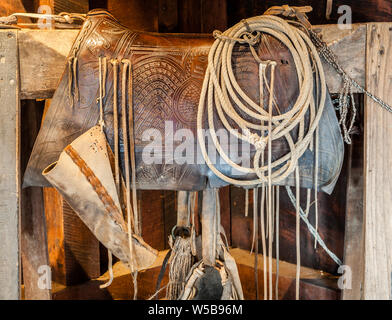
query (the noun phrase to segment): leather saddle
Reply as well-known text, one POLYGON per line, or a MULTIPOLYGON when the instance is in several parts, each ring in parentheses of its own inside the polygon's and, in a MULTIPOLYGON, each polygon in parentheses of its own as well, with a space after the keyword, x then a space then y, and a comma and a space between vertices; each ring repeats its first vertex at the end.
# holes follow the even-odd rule
MULTIPOLYGON (((130 61, 132 76, 132 97, 135 144, 137 189, 196 190, 204 189, 208 185, 212 187, 220 187, 228 184, 214 175, 204 163, 178 163, 166 155, 171 152, 165 143, 174 136, 174 150, 183 141, 174 135, 183 129, 193 133, 195 154, 198 152, 196 121, 199 98, 207 62, 208 52, 214 40, 213 36, 198 34, 162 34, 132 31, 121 25, 108 11, 94 10, 89 12, 71 50, 70 57, 78 60, 73 66, 74 77, 70 75, 69 65, 65 70, 39 133, 32 152, 24 178, 24 186, 51 186, 42 174, 43 169, 56 160, 64 148, 79 136, 98 123, 100 112, 98 100, 100 93, 99 76, 99 58, 106 57, 108 62, 104 81, 105 93, 103 104, 104 130, 108 141, 113 150, 114 139, 113 128, 113 68, 109 61, 113 59, 130 61), (143 150, 151 143, 146 132, 152 129, 162 135, 161 162, 148 164, 143 159, 143 150), (70 94, 70 87, 77 85, 70 94)), ((328 94, 326 104, 320 123, 319 164, 318 184, 321 190, 330 193, 333 189, 339 175, 343 160, 343 142, 334 109, 328 94)), ((262 60, 272 59, 278 62, 275 82, 276 102, 284 113, 291 108, 298 94, 298 82, 293 60, 287 49, 277 39, 264 34, 255 49, 262 60)), ((258 75, 258 65, 251 53, 247 44, 236 44, 232 60, 234 73, 241 88, 255 101, 259 100, 258 75)), ((314 151, 307 150, 299 161, 301 187, 313 188, 314 151)), ((280 157, 290 151, 284 140, 279 140, 273 143, 273 158, 280 157)), ((218 168, 227 174, 228 166, 224 163, 219 162, 218 168)), ((295 185, 292 174, 282 184, 295 185)), ((120 135, 120 150, 123 154, 123 142, 120 135)), ((217 120, 216 129, 224 126, 217 120)), ((118 90, 118 98, 120 102, 122 93, 118 90)), ((124 160, 122 156, 121 164, 124 168, 124 160)), ((293 138, 298 133, 294 129, 293 138)), ((123 116, 119 110, 119 119, 123 116)))

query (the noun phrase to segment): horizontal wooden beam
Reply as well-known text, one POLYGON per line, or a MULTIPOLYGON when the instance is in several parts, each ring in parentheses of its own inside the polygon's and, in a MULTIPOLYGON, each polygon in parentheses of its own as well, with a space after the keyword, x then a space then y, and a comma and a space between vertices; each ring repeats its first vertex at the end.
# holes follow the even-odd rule
MULTIPOLYGON (((51 98, 65 69, 67 57, 73 42, 77 35, 78 30, 19 30, 19 41, 20 68, 21 82, 21 99, 40 99, 51 98)), ((366 25, 362 24, 353 25, 351 30, 340 30, 337 25, 331 25, 315 26, 315 29, 319 29, 323 38, 336 54, 342 66, 359 84, 364 85, 365 73, 365 57, 366 25)), ((340 92, 341 79, 333 70, 330 66, 326 65, 325 68, 326 72, 327 82, 330 92, 340 92)))
MULTIPOLYGON (((337 56, 339 64, 347 73, 351 77, 359 83, 363 87, 365 87, 366 34, 366 24, 353 24, 351 29, 340 29, 338 25, 329 25, 315 26, 315 28, 320 30, 322 38, 337 56)), ((331 66, 324 62, 324 68, 328 87, 330 93, 339 93, 341 89, 341 78, 331 66)), ((355 93, 359 91, 355 88, 353 88, 355 93)))
MULTIPOLYGON (((99 289, 99 285, 104 283, 109 280, 108 272, 98 278, 76 286, 65 286, 57 284, 53 284, 54 300, 78 299, 82 300, 87 299, 103 299, 126 300, 131 298, 133 292, 131 275, 129 269, 122 262, 117 262, 113 267, 114 279, 111 285, 105 289, 99 289)), ((330 275, 317 270, 301 267, 301 278, 300 287, 301 299, 329 299, 333 300, 338 298, 339 293, 336 285, 337 281, 330 275)), ((254 254, 249 254, 249 251, 238 249, 231 249, 230 252, 236 261, 244 293, 245 299, 255 299, 254 268, 254 254)), ((138 274, 138 299, 147 299, 155 293, 155 287, 157 278, 164 258, 168 250, 160 251, 157 259, 153 265, 148 269, 138 274)), ((294 299, 295 293, 295 279, 296 265, 280 261, 279 292, 279 299, 294 299)), ((262 255, 259 255, 258 273, 259 275, 259 293, 263 290, 263 280, 262 255)), ((168 269, 167 269, 161 285, 161 287, 165 286, 168 281, 168 269)), ((165 292, 164 290, 159 294, 159 298, 164 298, 165 292)), ((276 274, 274 270, 273 275, 274 282, 276 274)))
POLYGON ((21 30, 18 37, 19 43, 20 72, 21 86, 21 99, 40 99, 51 98, 57 86, 66 65, 66 59, 69 53, 74 40, 78 34, 78 30, 21 30))

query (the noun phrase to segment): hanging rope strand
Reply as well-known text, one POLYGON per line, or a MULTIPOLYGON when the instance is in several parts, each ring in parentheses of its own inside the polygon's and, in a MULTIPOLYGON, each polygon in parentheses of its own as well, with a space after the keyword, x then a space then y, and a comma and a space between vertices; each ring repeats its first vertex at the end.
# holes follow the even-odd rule
POLYGON ((115 180, 117 192, 120 196, 120 180, 119 157, 119 137, 118 114, 118 68, 119 64, 117 59, 112 59, 111 62, 113 66, 113 119, 114 141, 114 146, 115 168, 115 180))
POLYGON ((232 184, 244 186, 255 186, 269 178, 261 173, 268 171, 268 165, 259 167, 260 156, 269 140, 273 141, 282 137, 286 139, 290 148, 290 152, 271 163, 271 178, 272 184, 277 184, 285 179, 294 171, 297 161, 309 146, 316 128, 319 122, 324 106, 326 94, 325 79, 321 63, 316 49, 306 34, 282 19, 274 16, 260 16, 246 20, 251 30, 267 33, 281 41, 291 51, 297 72, 300 90, 299 95, 291 110, 272 117, 272 129, 268 136, 262 137, 251 131, 256 130, 268 131, 267 127, 247 121, 238 114, 232 103, 252 118, 261 121, 269 121, 269 113, 263 110, 259 111, 259 106, 246 95, 235 80, 231 62, 232 53, 236 39, 242 36, 245 42, 253 43, 253 39, 249 34, 244 23, 240 23, 224 32, 223 37, 219 35, 210 50, 208 60, 208 66, 202 87, 197 118, 198 140, 204 159, 211 170, 221 179, 232 184), (253 168, 243 167, 233 162, 224 151, 220 145, 217 138, 214 125, 214 113, 218 116, 226 129, 241 140, 251 143, 256 149, 253 168), (207 119, 213 143, 220 156, 234 169, 247 174, 256 174, 258 179, 242 180, 232 178, 219 171, 211 161, 206 150, 203 132, 203 115, 206 110, 207 119), (309 110, 311 114, 310 121, 307 127, 307 131, 294 142, 290 134, 291 130, 299 125, 303 128, 304 116, 309 110), (319 93, 314 93, 313 74, 310 55, 314 56, 315 65, 319 69, 321 85, 319 93), (315 94, 320 94, 321 98, 317 110, 310 108, 311 102, 315 94), (236 132, 229 122, 227 117, 243 129, 242 133, 236 132))

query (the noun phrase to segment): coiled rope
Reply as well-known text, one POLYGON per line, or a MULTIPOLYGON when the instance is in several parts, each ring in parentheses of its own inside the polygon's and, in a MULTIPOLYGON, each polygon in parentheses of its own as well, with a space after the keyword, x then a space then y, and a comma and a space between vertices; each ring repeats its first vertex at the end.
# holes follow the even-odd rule
MULTIPOLYGON (((272 240, 273 202, 272 185, 277 185, 295 171, 297 195, 299 200, 299 177, 298 160, 308 148, 315 152, 316 164, 318 155, 318 143, 313 147, 314 138, 318 139, 317 128, 324 109, 327 90, 323 68, 318 52, 307 33, 278 17, 270 15, 262 15, 243 21, 222 33, 217 31, 213 33, 216 40, 209 51, 208 64, 200 96, 197 120, 198 139, 204 160, 213 173, 221 179, 231 184, 247 187, 261 185, 266 197, 267 205, 269 270, 268 297, 272 300, 272 240), (283 114, 274 99, 274 86, 276 62, 271 60, 263 61, 259 58, 253 46, 257 44, 264 33, 277 39, 287 47, 293 58, 297 74, 299 89, 298 97, 292 108, 283 114), (232 66, 232 53, 236 43, 247 43, 253 56, 259 65, 259 79, 260 105, 253 101, 240 87, 235 78, 232 66), (241 140, 253 145, 256 151, 253 160, 253 167, 242 166, 231 160, 218 141, 214 123, 214 113, 219 118, 226 130, 241 140), (232 168, 244 174, 252 174, 258 177, 249 179, 235 179, 219 171, 211 160, 206 150, 203 123, 206 105, 208 128, 215 148, 224 161, 232 168), (278 159, 272 160, 272 142, 283 137, 287 140, 290 151, 278 159), (269 93, 268 104, 264 107, 264 86, 269 93), (291 135, 291 130, 299 128, 296 142, 291 135), (239 109, 249 117, 249 121, 239 115, 239 109), (230 123, 235 123, 236 127, 241 128, 242 132, 236 130, 230 123), (268 187, 268 193, 264 191, 265 183, 268 187), (269 86, 266 74, 269 70, 269 86), (267 161, 264 160, 267 147, 267 161), (274 115, 273 107, 277 108, 274 115)), ((299 299, 300 257, 300 240, 299 235, 300 211, 297 203, 296 237, 297 257, 296 298, 299 299)), ((263 246, 263 256, 266 252, 264 226, 262 224, 263 246)), ((266 280, 263 297, 267 298, 266 280)), ((261 223, 264 215, 262 203, 261 212, 261 223)), ((315 182, 318 178, 318 170, 315 170, 315 182)), ((266 268, 266 259, 263 264, 266 268)))
POLYGON ((277 184, 282 181, 295 170, 298 160, 309 146, 312 141, 314 133, 318 125, 324 108, 326 93, 326 86, 324 73, 320 58, 315 47, 307 35, 302 31, 276 16, 264 15, 248 19, 246 23, 241 22, 222 33, 214 33, 216 39, 209 52, 207 68, 200 97, 197 120, 198 138, 203 157, 210 169, 221 179, 231 184, 243 186, 253 186, 265 182, 271 184, 277 184), (299 87, 299 95, 291 110, 281 113, 273 98, 275 65, 276 61, 263 61, 259 59, 260 71, 259 78, 266 80, 266 69, 270 70, 270 84, 266 86, 270 93, 268 104, 265 111, 262 101, 258 104, 250 99, 239 86, 235 78, 231 62, 232 54, 236 42, 248 42, 251 48, 254 42, 254 32, 269 34, 283 43, 289 50, 293 58, 297 72, 299 87), (214 108, 225 128, 239 139, 247 142, 254 146, 256 151, 253 161, 253 167, 244 167, 233 162, 221 147, 217 137, 214 125, 214 108), (234 169, 247 174, 251 173, 257 175, 257 179, 241 180, 232 178, 219 171, 212 162, 206 150, 205 139, 203 132, 203 118, 207 101, 207 115, 209 131, 216 149, 222 158, 234 169), (261 155, 267 146, 271 150, 272 142, 282 137, 286 139, 291 151, 279 159, 272 161, 269 156, 268 164, 260 166, 261 155), (319 85, 314 89, 312 62, 317 70, 319 85), (242 111, 252 118, 252 122, 246 120, 240 116, 231 101, 242 111), (293 141, 290 131, 299 126, 298 140, 293 141), (231 126, 228 119, 232 119, 242 130, 242 134, 231 126), (273 104, 278 108, 277 116, 272 114, 273 104), (305 126, 305 116, 308 112, 310 122, 305 126), (316 108, 315 101, 319 102, 316 108))

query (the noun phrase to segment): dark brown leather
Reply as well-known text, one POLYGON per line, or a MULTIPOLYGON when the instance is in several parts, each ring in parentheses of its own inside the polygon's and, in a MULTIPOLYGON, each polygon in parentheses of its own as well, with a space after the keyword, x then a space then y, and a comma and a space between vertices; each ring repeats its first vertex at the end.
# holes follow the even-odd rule
MULTIPOLYGON (((196 137, 196 119, 200 92, 207 63, 207 55, 214 40, 210 35, 192 34, 161 34, 131 31, 121 25, 108 12, 100 10, 90 12, 74 44, 78 59, 78 79, 80 94, 80 101, 74 100, 73 109, 67 93, 68 87, 68 76, 65 72, 57 89, 35 144, 24 179, 24 186, 45 186, 49 185, 41 173, 44 168, 57 159, 62 150, 77 137, 97 123, 99 116, 99 106, 97 99, 99 91, 98 72, 98 60, 100 56, 121 59, 126 58, 131 61, 133 71, 133 101, 138 189, 197 190, 203 189, 208 182, 213 188, 227 184, 219 179, 203 164, 171 164, 167 161, 162 164, 147 165, 142 162, 141 155, 143 148, 149 142, 141 141, 144 130, 153 128, 164 132, 165 121, 173 121, 174 131, 182 128, 191 129, 196 137)), ((320 167, 319 184, 324 191, 331 192, 339 174, 343 159, 343 143, 333 106, 328 95, 325 109, 320 126, 320 148, 319 159, 320 167)), ((278 62, 275 84, 276 100, 282 112, 290 109, 298 94, 298 82, 292 58, 287 49, 275 39, 263 34, 261 44, 256 48, 261 59, 272 59, 278 62)), ((251 54, 248 45, 236 45, 233 55, 233 67, 238 83, 254 101, 258 101, 258 66, 251 54)), ((113 71, 109 63, 106 85, 107 92, 104 102, 105 133, 113 149, 113 71)), ((313 187, 313 164, 314 154, 308 150, 300 160, 301 187, 313 187)), ((277 158, 289 151, 287 145, 283 139, 273 144, 273 157, 277 158)), ((223 164, 218 166, 224 173, 229 173, 229 167, 223 164)), ((295 185, 291 175, 283 184, 295 185)), ((222 127, 221 123, 217 121, 217 128, 222 127)), ((198 144, 195 138, 195 151, 198 144)))

